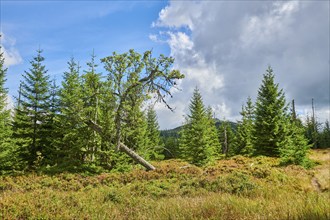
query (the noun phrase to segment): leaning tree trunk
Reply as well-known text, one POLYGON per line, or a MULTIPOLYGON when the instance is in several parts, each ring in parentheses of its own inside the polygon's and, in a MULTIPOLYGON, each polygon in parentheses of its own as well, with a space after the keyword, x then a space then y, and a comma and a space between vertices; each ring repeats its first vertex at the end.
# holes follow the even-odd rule
MULTIPOLYGON (((148 171, 151 170, 155 170, 156 168, 135 152, 126 146, 124 143, 120 142, 119 142, 118 146, 119 150, 120 150, 128 155, 136 162, 140 164, 145 167, 148 171)), ((86 122, 87 125, 95 131, 99 133, 102 137, 107 138, 103 133, 102 128, 97 124, 91 120, 90 120, 86 122)))

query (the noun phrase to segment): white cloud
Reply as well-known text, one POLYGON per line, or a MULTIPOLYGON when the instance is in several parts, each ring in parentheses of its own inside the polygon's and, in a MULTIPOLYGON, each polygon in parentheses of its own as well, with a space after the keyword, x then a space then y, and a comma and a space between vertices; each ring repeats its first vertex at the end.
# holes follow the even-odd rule
POLYGON ((159 13, 159 19, 152 24, 156 28, 162 28, 158 35, 154 35, 150 38, 156 42, 167 43, 171 50, 171 54, 175 59, 175 67, 187 76, 180 84, 181 92, 175 94, 174 98, 169 101, 174 107, 178 106, 175 115, 159 110, 162 128, 170 128, 183 122, 182 115, 187 114, 189 102, 194 88, 198 85, 206 105, 210 105, 215 110, 217 118, 237 119, 242 105, 246 102, 248 95, 255 99, 264 72, 268 65, 272 65, 276 76, 276 80, 285 91, 288 100, 295 99, 297 104, 296 109, 301 109, 313 99, 320 105, 318 115, 326 115, 329 108, 329 18, 329 2, 275 1, 248 1, 244 2, 214 1, 196 1, 192 2, 172 1, 159 13))
POLYGON ((1 53, 3 53, 5 61, 4 64, 7 67, 12 66, 18 64, 22 62, 22 60, 21 56, 19 52, 15 47, 16 41, 12 38, 8 37, 2 32, 0 32, 1 40, 0 47, 1 45, 1 53))
POLYGON ((265 11, 264 14, 259 15, 255 15, 248 17, 240 37, 242 42, 242 46, 248 49, 255 46, 259 47, 263 44, 264 45, 282 37, 281 34, 286 32, 290 27, 292 20, 293 13, 297 11, 299 6, 299 2, 291 1, 289 2, 277 2, 273 3, 273 8, 269 11, 265 11))
POLYGON ((174 28, 187 27, 191 30, 195 29, 194 28, 195 19, 196 19, 200 18, 202 14, 201 13, 200 7, 202 3, 200 2, 189 2, 188 6, 186 2, 178 1, 174 1, 170 3, 171 4, 160 11, 158 20, 151 25, 154 27, 169 27, 174 28), (188 9, 189 13, 186 13, 188 9))

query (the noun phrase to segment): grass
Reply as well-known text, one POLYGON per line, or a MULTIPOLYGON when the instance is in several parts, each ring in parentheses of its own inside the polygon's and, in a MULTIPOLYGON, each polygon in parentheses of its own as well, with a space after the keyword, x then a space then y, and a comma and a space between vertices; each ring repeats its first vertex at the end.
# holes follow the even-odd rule
POLYGON ((0 177, 0 219, 330 219, 329 188, 329 160, 330 150, 323 151, 313 151, 309 157, 318 162, 317 166, 309 170, 296 166, 280 167, 277 159, 264 157, 250 158, 239 156, 226 160, 222 160, 211 166, 201 168, 176 160, 165 161, 154 163, 158 170, 147 172, 138 168, 128 173, 108 173, 92 176, 84 176, 76 174, 65 173, 52 176, 32 174, 21 176, 6 176, 0 177), (313 179, 317 181, 320 186, 313 185, 313 179))

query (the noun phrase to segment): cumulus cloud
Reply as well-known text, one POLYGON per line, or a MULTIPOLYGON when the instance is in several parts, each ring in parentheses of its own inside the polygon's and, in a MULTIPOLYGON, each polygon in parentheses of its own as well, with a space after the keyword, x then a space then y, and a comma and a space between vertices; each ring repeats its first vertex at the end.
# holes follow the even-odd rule
POLYGON ((0 36, 1 41, 0 45, 1 47, 1 53, 3 53, 5 61, 4 63, 6 67, 7 67, 18 64, 22 62, 22 60, 21 56, 19 52, 15 47, 16 42, 15 40, 11 38, 6 36, 4 33, 0 32, 0 36))
POLYGON ((210 105, 214 110, 217 118, 224 118, 232 120, 238 119, 241 106, 250 95, 254 100, 263 75, 268 65, 272 66, 276 76, 276 80, 284 90, 288 101, 295 98, 297 111, 305 112, 313 97, 318 108, 319 119, 324 121, 328 116, 329 102, 329 2, 281 1, 274 2, 270 1, 237 2, 223 1, 196 1, 192 2, 172 1, 159 13, 159 18, 153 23, 153 27, 159 29, 159 34, 149 37, 156 42, 166 42, 171 50, 171 54, 176 60, 175 67, 187 76, 180 84, 181 92, 176 94, 174 98, 168 101, 177 109, 173 115, 158 108, 161 128, 170 128, 181 124, 183 120, 183 115, 188 113, 188 105, 193 90, 196 86, 200 89, 206 105, 210 105))

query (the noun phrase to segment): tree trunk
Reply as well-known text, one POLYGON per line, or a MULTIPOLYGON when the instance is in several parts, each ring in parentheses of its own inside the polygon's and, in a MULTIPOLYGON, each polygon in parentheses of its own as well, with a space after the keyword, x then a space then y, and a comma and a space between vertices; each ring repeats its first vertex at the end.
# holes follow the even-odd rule
MULTIPOLYGON (((140 164, 145 167, 148 171, 151 170, 155 170, 156 168, 145 160, 145 159, 140 156, 135 152, 129 148, 124 144, 121 142, 119 142, 118 146, 119 150, 120 150, 128 155, 136 162, 140 164)), ((102 128, 97 124, 91 120, 90 120, 86 122, 87 125, 95 131, 101 134, 101 136, 105 138, 105 139, 109 139, 103 133, 102 128)))
POLYGON ((225 127, 224 132, 224 138, 223 151, 223 155, 224 153, 227 157, 228 150, 228 146, 227 135, 227 130, 226 132, 227 127, 225 127))
POLYGON ((155 170, 156 168, 145 160, 145 159, 140 156, 135 152, 129 148, 121 142, 120 141, 119 148, 119 149, 127 154, 136 162, 140 164, 145 167, 148 171, 151 170, 155 170))

